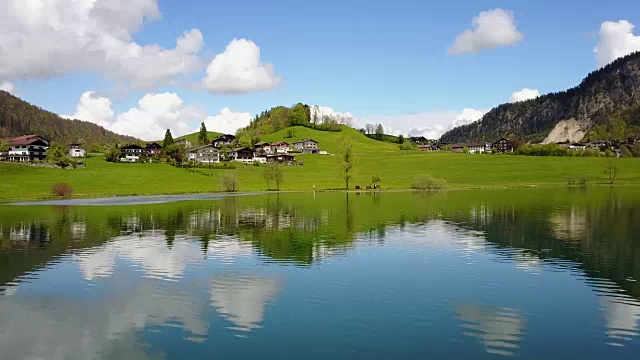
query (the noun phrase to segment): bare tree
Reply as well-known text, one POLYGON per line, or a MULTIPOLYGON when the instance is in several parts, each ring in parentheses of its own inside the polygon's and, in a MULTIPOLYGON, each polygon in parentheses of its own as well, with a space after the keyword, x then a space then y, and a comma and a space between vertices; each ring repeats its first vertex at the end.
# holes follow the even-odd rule
POLYGON ((613 185, 617 176, 618 170, 617 166, 614 160, 610 159, 606 162, 605 167, 605 174, 606 174, 608 178, 609 184, 613 185))

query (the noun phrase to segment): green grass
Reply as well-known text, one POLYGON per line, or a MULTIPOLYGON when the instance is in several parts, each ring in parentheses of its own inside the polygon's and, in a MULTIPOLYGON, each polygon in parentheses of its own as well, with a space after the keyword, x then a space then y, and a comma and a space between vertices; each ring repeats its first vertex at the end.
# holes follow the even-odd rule
MULTIPOLYGON (((352 140, 357 153, 355 171, 350 187, 369 184, 373 174, 380 174, 382 189, 409 189, 415 178, 425 174, 446 180, 449 189, 490 188, 541 186, 545 187, 566 186, 568 177, 578 178, 585 176, 588 186, 607 184, 604 166, 608 158, 534 157, 503 155, 478 155, 408 151, 400 151, 395 144, 370 139, 353 129, 345 129, 346 133, 352 140)), ((0 164, 0 201, 48 198, 53 184, 67 182, 73 187, 75 197, 96 197, 103 196, 168 194, 222 191, 220 179, 224 171, 237 171, 239 180, 238 191, 242 192, 267 190, 261 167, 237 164, 237 170, 213 170, 199 169, 195 172, 162 164, 130 164, 108 163, 101 157, 86 159, 87 168, 69 170, 40 168, 11 164, 0 164)), ((284 178, 281 190, 311 190, 314 184, 318 190, 344 188, 344 182, 340 177, 337 157, 330 155, 298 155, 298 160, 303 162, 304 166, 283 166, 284 178)), ((332 153, 337 152, 339 132, 324 132, 296 126, 294 138, 285 139, 286 130, 266 136, 264 141, 274 141, 285 140, 289 142, 305 138, 312 138, 319 142, 319 147, 332 153)), ((618 167, 617 185, 640 185, 640 158, 613 159, 618 167)))
POLYGON ((336 153, 339 147, 338 140, 341 134, 345 134, 350 138, 353 143, 355 150, 360 153, 395 152, 399 150, 398 144, 393 144, 386 142, 374 140, 367 137, 356 130, 347 126, 343 126, 341 132, 321 131, 304 127, 296 126, 279 131, 264 137, 262 140, 266 142, 285 141, 289 143, 305 139, 312 139, 318 142, 318 146, 321 150, 325 150, 331 153, 336 153), (293 130, 294 136, 290 138, 286 138, 288 131, 293 130))

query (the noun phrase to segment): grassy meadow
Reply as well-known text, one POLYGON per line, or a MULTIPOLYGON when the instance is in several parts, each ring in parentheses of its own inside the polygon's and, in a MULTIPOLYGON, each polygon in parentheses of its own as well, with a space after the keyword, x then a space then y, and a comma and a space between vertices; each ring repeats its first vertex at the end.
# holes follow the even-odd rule
MULTIPOLYGON (((529 157, 525 156, 441 153, 433 153, 399 150, 398 144, 370 139, 350 128, 344 130, 351 139, 356 153, 355 172, 349 187, 369 184, 373 175, 379 174, 383 189, 408 189, 417 176, 427 174, 447 180, 449 189, 498 188, 537 186, 547 187, 566 186, 568 178, 586 178, 587 186, 606 185, 607 181, 604 166, 609 159, 600 158, 544 157, 529 157)), ((0 164, 0 201, 50 198, 52 185, 59 183, 68 183, 73 187, 75 197, 88 197, 216 192, 222 191, 221 178, 224 171, 235 171, 238 176, 238 192, 267 191, 262 167, 238 164, 236 170, 215 170, 199 169, 194 171, 165 164, 131 164, 107 163, 100 155, 85 160, 86 169, 52 169, 10 164, 0 164)), ((318 190, 331 190, 344 188, 337 155, 297 155, 304 166, 283 166, 284 180, 280 190, 299 191, 309 191, 315 185, 318 190)), ((319 142, 319 147, 333 154, 337 152, 339 132, 324 132, 296 126, 293 138, 287 138, 284 130, 265 137, 264 141, 284 140, 290 142, 300 139, 311 138, 319 142)), ((613 159, 618 169, 616 185, 640 185, 640 158, 613 159)))

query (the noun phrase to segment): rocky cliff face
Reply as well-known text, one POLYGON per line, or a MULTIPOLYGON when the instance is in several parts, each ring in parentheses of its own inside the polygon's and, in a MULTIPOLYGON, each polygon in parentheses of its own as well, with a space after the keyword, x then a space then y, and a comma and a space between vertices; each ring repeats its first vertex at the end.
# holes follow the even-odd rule
POLYGON ((554 128, 556 132, 549 141, 559 139, 565 125, 560 124, 561 129, 555 129, 560 122, 565 121, 571 125, 567 132, 574 138, 598 125, 606 125, 612 115, 640 104, 640 51, 619 59, 590 74, 582 82, 579 86, 563 92, 548 94, 531 100, 515 103, 503 104, 493 109, 477 122, 455 128, 443 135, 440 139, 445 142, 456 142, 485 139, 491 141, 504 136, 514 135, 519 138, 535 141, 541 141, 547 137, 554 128))

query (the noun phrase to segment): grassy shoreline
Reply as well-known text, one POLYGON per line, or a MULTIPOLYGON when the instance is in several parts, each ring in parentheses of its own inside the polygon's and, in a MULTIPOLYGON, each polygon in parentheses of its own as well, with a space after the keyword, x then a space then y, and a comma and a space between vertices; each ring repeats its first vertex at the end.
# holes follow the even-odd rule
MULTIPOLYGON (((238 192, 244 194, 276 193, 268 190, 262 176, 262 168, 239 164, 236 170, 211 170, 211 176, 192 172, 187 169, 176 168, 166 164, 117 164, 107 163, 101 158, 87 159, 87 169, 52 169, 15 165, 0 164, 0 204, 27 201, 54 200, 61 198, 50 193, 51 186, 60 182, 67 182, 75 189, 71 199, 82 199, 111 197, 210 194, 224 193, 219 183, 222 173, 226 171, 236 171, 239 176, 238 192), (149 176, 156 180, 149 182, 149 176), (163 185, 153 184, 162 181, 163 185), (132 176, 139 178, 131 181, 132 176)), ((550 182, 521 173, 520 177, 509 177, 510 181, 493 181, 487 178, 485 182, 466 183, 453 180, 449 177, 442 177, 449 182, 447 191, 487 190, 531 188, 571 188, 580 189, 580 186, 568 186, 566 177, 558 176, 558 182, 550 182)), ((316 186, 316 192, 344 192, 343 182, 337 175, 323 174, 314 169, 299 167, 284 167, 285 180, 280 193, 310 192, 314 191, 310 181, 294 182, 297 176, 312 177, 320 184, 327 184, 330 186, 316 186)), ((405 171, 403 184, 396 181, 385 183, 383 174, 382 190, 354 190, 353 186, 368 184, 366 176, 358 175, 351 181, 349 192, 402 192, 411 191, 411 179, 423 173, 419 171, 405 171)), ((635 187, 640 185, 640 160, 628 159, 617 160, 628 160, 624 169, 634 169, 632 173, 622 171, 613 187, 635 187)), ((598 174, 598 169, 584 176, 589 178, 586 188, 609 187, 604 173, 598 174)), ((477 164, 484 162, 491 163, 496 156, 447 154, 444 158, 450 157, 477 164)), ((526 157, 504 156, 500 158, 520 160, 526 157)), ((438 171, 432 171, 428 173, 438 177, 443 175, 438 171)), ((428 159, 436 154, 418 154, 428 159)), ((326 160, 333 160, 326 157, 319 160, 329 166, 326 160)), ((601 159, 590 159, 598 166, 601 159)))
MULTIPOLYGON (((373 176, 380 176, 383 191, 407 191, 417 177, 427 175, 446 180, 448 190, 461 190, 563 187, 582 178, 586 180, 586 187, 609 186, 604 165, 613 160, 618 170, 615 186, 640 186, 640 158, 539 157, 508 155, 478 155, 441 152, 433 153, 400 150, 397 144, 369 139, 354 129, 346 128, 341 132, 327 132, 294 126, 294 137, 287 138, 286 130, 268 135, 263 141, 285 140, 290 142, 305 138, 311 138, 319 142, 319 147, 333 154, 338 152, 341 135, 348 136, 356 153, 354 177, 350 181, 350 191, 357 185, 365 186, 370 184, 373 176)), ((239 164, 232 170, 200 168, 195 170, 174 167, 166 163, 108 163, 100 155, 85 160, 86 169, 53 169, 0 163, 0 203, 19 201, 56 199, 50 194, 54 184, 67 183, 73 188, 72 198, 95 198, 99 197, 196 194, 224 192, 220 182, 224 172, 234 171, 238 178, 237 192, 256 193, 268 190, 263 174, 263 167, 239 164)), ((298 155, 297 158, 304 166, 282 166, 284 180, 280 190, 291 192, 302 191, 344 191, 344 182, 341 178, 337 155, 298 155)))

